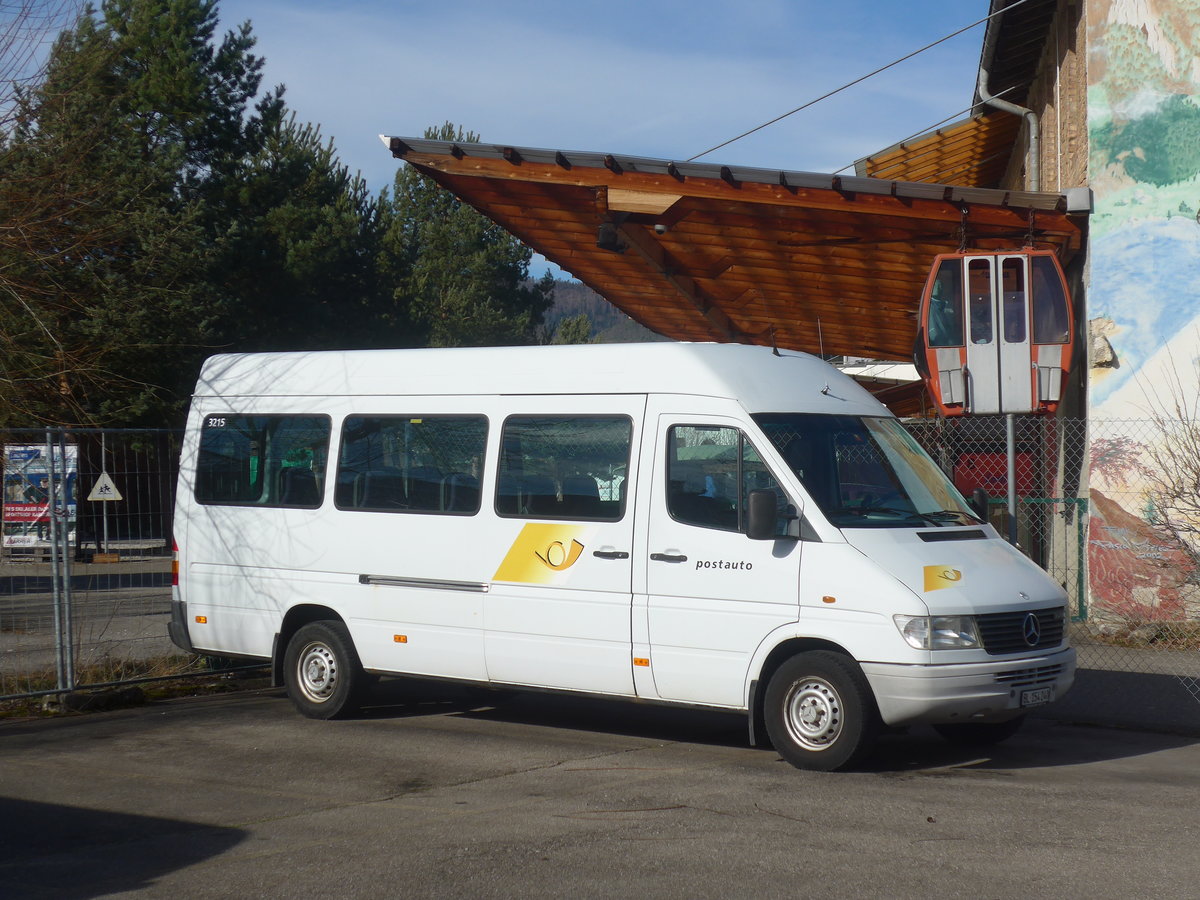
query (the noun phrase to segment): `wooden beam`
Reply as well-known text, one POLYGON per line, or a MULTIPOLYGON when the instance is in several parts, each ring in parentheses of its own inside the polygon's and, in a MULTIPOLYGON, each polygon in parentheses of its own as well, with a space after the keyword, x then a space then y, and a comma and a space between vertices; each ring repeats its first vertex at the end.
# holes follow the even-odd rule
POLYGON ((718 339, 726 341, 741 341, 746 337, 711 296, 701 289, 691 277, 680 273, 681 267, 671 259, 663 248, 639 226, 624 225, 618 229, 629 245, 657 274, 663 278, 692 306, 711 324, 718 339))

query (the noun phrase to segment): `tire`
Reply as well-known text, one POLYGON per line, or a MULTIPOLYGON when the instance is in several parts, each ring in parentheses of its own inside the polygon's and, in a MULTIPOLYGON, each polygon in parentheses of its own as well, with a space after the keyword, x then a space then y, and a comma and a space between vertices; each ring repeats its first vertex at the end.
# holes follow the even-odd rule
POLYGON ((871 690, 859 666, 849 657, 829 651, 810 651, 794 656, 783 663, 771 677, 764 699, 764 723, 773 746, 785 760, 798 768, 819 771, 834 771, 848 767, 868 753, 879 731, 879 717, 871 690))
POLYGON ((1001 722, 969 722, 940 724, 932 726, 942 738, 955 745, 980 747, 996 745, 1014 735, 1022 727, 1026 716, 1021 715, 1016 718, 1001 722))
POLYGON ((327 620, 310 623, 300 628, 289 641, 284 660, 284 678, 288 694, 299 712, 310 718, 329 719, 346 716, 357 710, 366 679, 349 633, 341 621, 327 620))

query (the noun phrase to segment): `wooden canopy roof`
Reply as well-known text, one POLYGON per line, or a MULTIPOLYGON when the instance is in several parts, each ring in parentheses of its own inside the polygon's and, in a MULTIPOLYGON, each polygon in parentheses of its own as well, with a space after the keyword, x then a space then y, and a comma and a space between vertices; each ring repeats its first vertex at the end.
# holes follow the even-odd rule
POLYGON ((1032 233, 1038 247, 1056 247, 1064 266, 1081 246, 1081 219, 1067 213, 1064 196, 637 158, 624 156, 384 136, 393 155, 409 163, 573 275, 646 327, 672 339, 762 344, 826 354, 899 361, 911 357, 919 297, 934 255, 959 249, 964 227, 969 248, 1020 248, 1032 233))
POLYGON ((1002 181, 1021 128, 1021 118, 1009 112, 990 110, 983 114, 959 121, 888 148, 856 162, 855 168, 858 175, 875 178, 938 183, 977 187, 994 187, 1002 181))

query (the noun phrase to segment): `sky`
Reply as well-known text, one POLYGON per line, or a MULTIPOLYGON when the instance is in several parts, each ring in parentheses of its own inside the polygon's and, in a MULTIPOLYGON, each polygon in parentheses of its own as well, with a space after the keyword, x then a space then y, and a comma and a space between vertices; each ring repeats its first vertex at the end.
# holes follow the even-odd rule
MULTIPOLYGON (((377 136, 418 136, 447 120, 476 133, 487 143, 686 160, 985 17, 989 0, 566 0, 555 2, 528 0, 339 0, 219 0, 221 31, 250 19, 265 65, 263 86, 286 85, 285 100, 300 120, 319 125, 350 169, 361 172, 376 192, 391 183, 398 166, 377 136)), ((966 116, 973 94, 985 26, 980 25, 914 58, 737 142, 702 157, 702 162, 817 172, 836 171, 942 121, 966 116)))

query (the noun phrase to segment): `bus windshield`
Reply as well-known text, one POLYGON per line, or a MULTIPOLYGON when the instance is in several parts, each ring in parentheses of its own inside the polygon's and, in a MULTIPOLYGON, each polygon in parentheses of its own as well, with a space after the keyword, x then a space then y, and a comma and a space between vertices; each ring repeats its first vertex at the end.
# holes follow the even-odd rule
POLYGON ((846 528, 903 528, 978 524, 980 520, 944 473, 897 420, 890 417, 866 417, 813 414, 766 414, 753 415, 755 421, 775 446, 831 524, 846 528))

